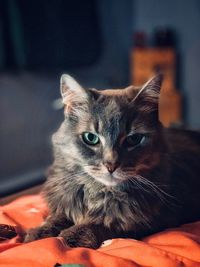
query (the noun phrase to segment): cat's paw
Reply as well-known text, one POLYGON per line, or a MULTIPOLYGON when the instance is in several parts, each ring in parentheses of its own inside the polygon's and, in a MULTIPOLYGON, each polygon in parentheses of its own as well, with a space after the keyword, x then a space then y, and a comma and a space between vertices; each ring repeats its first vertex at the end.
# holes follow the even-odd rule
POLYGON ((102 242, 99 240, 98 239, 93 230, 87 226, 74 226, 60 232, 59 237, 62 237, 67 245, 70 247, 83 247, 96 249, 99 248, 102 242))
POLYGON ((24 237, 24 243, 30 242, 33 241, 44 238, 55 236, 55 235, 50 228, 41 226, 41 227, 32 228, 27 231, 24 237))
POLYGON ((26 233, 24 237, 24 238, 23 242, 26 243, 39 239, 40 239, 40 232, 38 228, 31 228, 33 229, 29 229, 26 233))

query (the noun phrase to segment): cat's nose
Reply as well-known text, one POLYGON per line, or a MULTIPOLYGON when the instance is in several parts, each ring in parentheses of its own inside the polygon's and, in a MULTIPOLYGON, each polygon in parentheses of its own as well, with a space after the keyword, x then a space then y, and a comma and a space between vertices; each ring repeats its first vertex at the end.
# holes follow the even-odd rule
POLYGON ((107 161, 103 163, 106 167, 110 173, 112 173, 118 168, 119 164, 120 163, 116 162, 107 161))

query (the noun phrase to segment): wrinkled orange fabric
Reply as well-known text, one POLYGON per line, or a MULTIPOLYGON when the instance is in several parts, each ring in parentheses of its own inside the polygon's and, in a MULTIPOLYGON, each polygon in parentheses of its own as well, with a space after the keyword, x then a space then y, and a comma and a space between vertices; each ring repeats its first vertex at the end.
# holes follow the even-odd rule
MULTIPOLYGON (((65 264, 81 264, 87 267, 136 267, 141 266, 150 267, 200 267, 200 221, 190 224, 184 225, 175 229, 170 229, 148 237, 140 241, 132 239, 115 239, 104 242, 103 246, 97 250, 82 248, 73 248, 66 247, 61 238, 48 238, 25 244, 17 243, 16 238, 0 243, 0 267, 9 267, 13 266, 28 267, 53 267, 56 263, 65 264)), ((0 223, 14 226, 18 229, 25 229, 39 225, 47 215, 48 211, 44 202, 40 195, 35 196, 28 196, 20 198, 13 202, 0 208, 0 223)))

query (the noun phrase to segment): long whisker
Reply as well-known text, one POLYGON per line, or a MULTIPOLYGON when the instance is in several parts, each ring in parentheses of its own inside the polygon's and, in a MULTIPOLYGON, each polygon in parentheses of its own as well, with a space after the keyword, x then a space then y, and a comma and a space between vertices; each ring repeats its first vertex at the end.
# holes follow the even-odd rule
POLYGON ((168 206, 170 205, 170 207, 175 205, 176 198, 167 192, 151 181, 140 175, 133 175, 135 176, 130 178, 127 180, 133 184, 133 185, 137 187, 141 190, 149 194, 153 194, 157 196, 164 204, 168 206))

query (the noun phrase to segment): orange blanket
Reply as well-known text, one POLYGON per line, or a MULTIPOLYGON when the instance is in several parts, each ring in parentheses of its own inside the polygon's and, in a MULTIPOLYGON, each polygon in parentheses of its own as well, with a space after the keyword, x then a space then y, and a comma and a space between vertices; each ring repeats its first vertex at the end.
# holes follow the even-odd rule
MULTIPOLYGON (((31 243, 23 244, 17 242, 17 237, 7 240, 2 240, 0 244, 0 267, 4 266, 7 267, 15 266, 26 267, 54 267, 56 263, 63 264, 81 264, 87 267, 134 267, 138 266, 167 267, 200 267, 200 222, 190 224, 181 226, 180 228, 167 230, 163 232, 150 236, 140 241, 132 239, 118 239, 106 241, 100 249, 96 250, 81 248, 73 248, 66 247, 60 238, 49 238, 32 242, 31 243)), ((36 226, 42 222, 48 211, 44 202, 40 196, 27 196, 19 199, 5 206, 1 207, 0 212, 0 224, 12 225, 19 232, 23 229, 36 226)))

